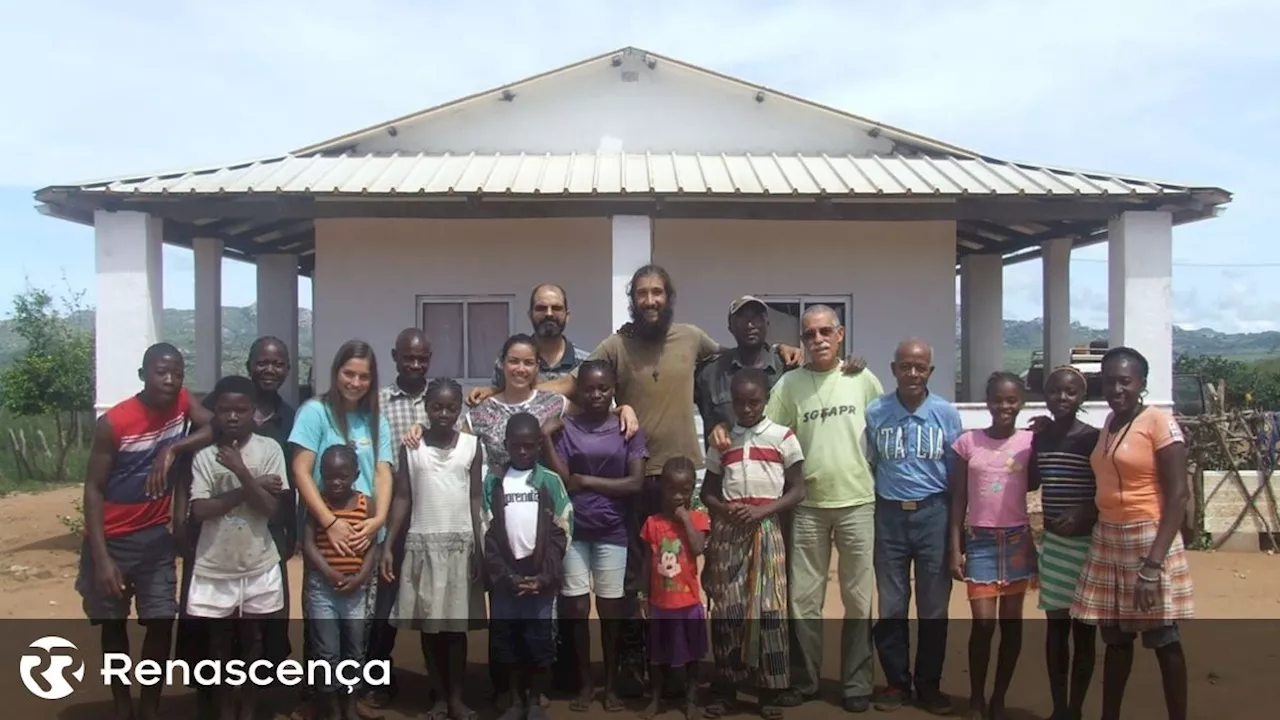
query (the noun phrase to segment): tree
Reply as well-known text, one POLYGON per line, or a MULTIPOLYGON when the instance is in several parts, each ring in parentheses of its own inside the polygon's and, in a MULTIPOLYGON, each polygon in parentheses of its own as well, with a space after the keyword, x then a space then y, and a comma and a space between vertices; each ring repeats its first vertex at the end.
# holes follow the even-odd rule
POLYGON ((82 307, 83 292, 71 294, 57 306, 52 295, 41 289, 29 288, 14 298, 12 320, 13 331, 26 341, 25 351, 0 377, 4 408, 15 415, 23 417, 49 417, 53 418, 57 440, 57 459, 53 481, 66 482, 68 455, 80 436, 79 414, 92 410, 95 390, 94 339, 91 331, 76 324, 72 318, 82 307))
POLYGON ((1197 356, 1179 355, 1175 361, 1175 373, 1197 374, 1205 381, 1216 385, 1220 381, 1225 385, 1227 406, 1255 408, 1263 410, 1280 410, 1280 371, 1265 362, 1251 363, 1215 356, 1197 356))

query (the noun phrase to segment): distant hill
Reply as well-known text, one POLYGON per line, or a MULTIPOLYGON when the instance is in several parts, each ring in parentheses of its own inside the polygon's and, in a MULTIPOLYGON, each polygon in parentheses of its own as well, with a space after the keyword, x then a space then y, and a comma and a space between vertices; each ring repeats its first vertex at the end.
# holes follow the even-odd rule
MULTIPOLYGON (((243 374, 249 346, 257 336, 257 315, 255 306, 242 307, 224 307, 222 311, 223 374, 243 374)), ((163 321, 163 338, 183 351, 187 359, 187 375, 190 379, 200 359, 195 356, 194 310, 165 309, 163 321)), ((301 369, 300 378, 304 380, 311 365, 312 329, 312 311, 299 308, 299 348, 293 348, 295 372, 301 369)), ((22 339, 14 334, 9 319, 0 322, 0 367, 6 366, 25 349, 22 339)), ((89 328, 93 326, 94 314, 92 310, 77 314, 74 319, 77 323, 89 328)))
MULTIPOLYGON (((1280 332, 1246 333, 1224 333, 1209 329, 1187 330, 1174 327, 1174 354, 1217 355, 1240 360, 1255 360, 1280 356, 1280 332)), ((239 373, 243 371, 248 348, 257 334, 256 306, 223 308, 223 373, 239 373)), ((1006 368, 1017 371, 1025 370, 1032 351, 1040 349, 1042 342, 1042 323, 1039 319, 1030 321, 1005 320, 1004 326, 1006 368)), ((167 309, 164 313, 164 337, 184 351, 191 367, 200 361, 194 355, 194 311, 167 309)), ((311 364, 312 312, 300 308, 300 348, 296 350, 295 365, 302 368, 301 379, 311 364)), ((23 350, 22 341, 12 331, 11 322, 0 320, 0 367, 6 365, 23 350)), ((1074 341, 1081 343, 1106 338, 1106 331, 1073 324, 1074 341)), ((86 311, 75 318, 86 327, 92 327, 93 311, 86 311)))
MULTIPOLYGON (((1175 355, 1184 354, 1193 356, 1214 355, 1242 361, 1253 361, 1280 356, 1280 332, 1242 333, 1225 333, 1206 328, 1191 330, 1175 327, 1173 333, 1173 347, 1175 355)), ((1042 349, 1043 335, 1043 322, 1038 319, 1029 321, 1004 320, 1005 369, 1020 371, 1027 369, 1031 352, 1042 349)), ((1107 339, 1107 331, 1072 323, 1073 343, 1084 343, 1107 339)))

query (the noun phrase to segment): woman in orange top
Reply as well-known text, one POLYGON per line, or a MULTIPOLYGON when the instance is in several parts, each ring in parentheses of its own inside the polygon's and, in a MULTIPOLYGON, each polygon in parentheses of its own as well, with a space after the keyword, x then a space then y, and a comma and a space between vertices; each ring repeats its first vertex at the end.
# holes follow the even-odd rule
POLYGON ((1140 632, 1144 647, 1154 650, 1159 664, 1169 719, 1186 718, 1186 663, 1176 622, 1193 616, 1192 584, 1180 529, 1189 495, 1186 478, 1187 451, 1184 437, 1175 419, 1164 409, 1143 405, 1149 368, 1147 360, 1132 348, 1116 347, 1105 353, 1102 363, 1103 389, 1111 411, 1090 459, 1097 482, 1096 504, 1100 515, 1092 535, 1088 558, 1077 585, 1071 612, 1076 619, 1100 627, 1105 647, 1102 720, 1118 720, 1133 657, 1133 643, 1140 632))

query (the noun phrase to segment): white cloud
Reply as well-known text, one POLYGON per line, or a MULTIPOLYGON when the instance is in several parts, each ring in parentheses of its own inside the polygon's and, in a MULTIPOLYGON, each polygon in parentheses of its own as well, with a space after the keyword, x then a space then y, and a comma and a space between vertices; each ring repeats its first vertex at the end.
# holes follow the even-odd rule
MULTIPOLYGON (((1267 236, 1280 217, 1268 202, 1278 191, 1270 169, 1280 164, 1280 147, 1272 130, 1280 121, 1280 95, 1260 91, 1280 76, 1280 48, 1271 36, 1280 22, 1280 3, 1264 0, 1180 3, 1174 12, 1165 0, 1053 0, 1032 4, 994 0, 948 3, 920 0, 870 5, 837 0, 782 3, 654 0, 641 5, 592 2, 486 3, 308 0, 177 3, 143 0, 122 4, 71 0, 8 7, 0 38, 8 111, 0 116, 0 185, 34 186, 128 173, 226 163, 281 152, 625 45, 637 45, 1001 157, 1224 185, 1239 195, 1226 217, 1178 233, 1178 258, 1191 263, 1280 261, 1267 236)), ((1203 273, 1178 270, 1175 311, 1179 321, 1228 329, 1278 327, 1280 312, 1258 289, 1270 287, 1266 272, 1241 268, 1230 285, 1205 284, 1203 273)), ((1078 320, 1105 324, 1105 281, 1085 267, 1072 285, 1078 320)), ((1011 269, 1005 291, 1011 316, 1039 315, 1038 270, 1011 269)))

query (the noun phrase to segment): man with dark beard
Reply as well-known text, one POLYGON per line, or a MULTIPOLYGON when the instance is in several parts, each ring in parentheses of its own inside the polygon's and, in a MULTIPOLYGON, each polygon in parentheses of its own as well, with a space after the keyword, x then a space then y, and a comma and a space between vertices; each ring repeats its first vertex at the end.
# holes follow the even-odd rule
MULTIPOLYGON (((557 284, 545 283, 534 288, 530 298, 529 315, 534 336, 538 346, 539 366, 539 382, 543 383, 560 378, 574 371, 589 355, 563 336, 570 316, 566 292, 557 284)), ((500 357, 495 362, 493 386, 500 390, 504 382, 500 357)))

